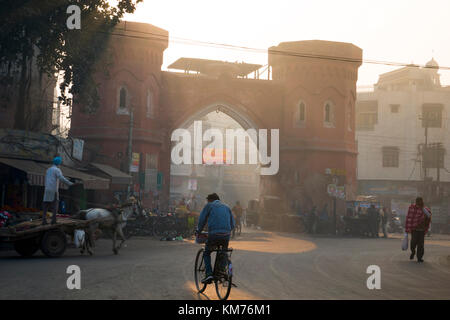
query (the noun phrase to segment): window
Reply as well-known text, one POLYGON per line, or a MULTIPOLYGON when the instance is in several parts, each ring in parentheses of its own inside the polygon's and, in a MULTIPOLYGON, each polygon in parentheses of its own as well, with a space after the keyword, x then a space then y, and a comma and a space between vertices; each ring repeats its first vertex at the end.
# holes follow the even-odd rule
POLYGON ((325 107, 325 121, 327 122, 331 122, 331 106, 327 103, 325 107))
POLYGON ((324 105, 324 126, 327 127, 335 127, 334 107, 334 105, 331 101, 327 101, 324 105))
POLYGON ((441 104, 423 104, 422 113, 422 127, 435 128, 441 128, 442 126, 442 113, 443 105, 441 104))
POLYGON ((382 163, 383 167, 399 167, 399 148, 397 147, 383 147, 382 150, 382 163))
POLYGON ((146 111, 146 114, 147 118, 154 118, 154 110, 153 95, 151 91, 149 90, 147 93, 146 111))
POLYGON ((375 126, 378 121, 378 101, 375 100, 371 101, 357 101, 355 111, 356 109, 356 130, 364 130, 373 131, 375 126))
POLYGON ((119 88, 118 95, 118 103, 117 114, 129 114, 129 99, 130 99, 127 88, 123 86, 119 88))
POLYGON ((391 113, 399 113, 399 111, 400 105, 398 104, 390 104, 390 107, 391 113))
POLYGON ((146 169, 157 169, 158 167, 158 155, 156 154, 146 154, 146 169))
POLYGON ((125 88, 121 88, 120 93, 120 101, 119 108, 124 109, 127 107, 126 103, 127 93, 125 88))
POLYGON ((296 107, 294 111, 294 127, 303 127, 305 126, 306 114, 306 106, 304 102, 302 101, 300 101, 298 105, 296 107))

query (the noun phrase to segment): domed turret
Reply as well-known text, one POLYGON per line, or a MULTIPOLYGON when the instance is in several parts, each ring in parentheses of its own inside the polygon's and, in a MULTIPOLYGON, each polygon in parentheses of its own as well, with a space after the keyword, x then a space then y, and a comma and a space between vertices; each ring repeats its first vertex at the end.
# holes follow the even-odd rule
POLYGON ((438 64, 433 57, 429 62, 426 63, 426 67, 428 68, 439 69, 439 65, 438 64))

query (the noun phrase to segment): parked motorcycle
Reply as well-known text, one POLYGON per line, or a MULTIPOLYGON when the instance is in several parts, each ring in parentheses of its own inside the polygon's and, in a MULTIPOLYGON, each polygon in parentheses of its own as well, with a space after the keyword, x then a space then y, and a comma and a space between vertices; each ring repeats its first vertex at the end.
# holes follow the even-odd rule
POLYGON ((388 224, 388 228, 387 229, 389 233, 402 233, 403 231, 403 227, 400 218, 396 216, 395 218, 394 216, 388 224))

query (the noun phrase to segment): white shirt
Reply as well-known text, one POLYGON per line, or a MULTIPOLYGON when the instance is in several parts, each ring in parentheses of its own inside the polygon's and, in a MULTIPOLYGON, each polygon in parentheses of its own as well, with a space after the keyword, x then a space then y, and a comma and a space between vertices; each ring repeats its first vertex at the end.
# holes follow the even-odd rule
POLYGON ((426 208, 424 208, 422 209, 425 215, 429 218, 430 218, 431 214, 426 208))
POLYGON ((59 180, 70 186, 74 184, 73 183, 66 179, 63 175, 60 169, 55 165, 51 166, 48 170, 47 168, 45 179, 45 189, 43 202, 51 202, 55 200, 55 193, 56 195, 56 199, 59 199, 58 188, 59 184, 59 180))

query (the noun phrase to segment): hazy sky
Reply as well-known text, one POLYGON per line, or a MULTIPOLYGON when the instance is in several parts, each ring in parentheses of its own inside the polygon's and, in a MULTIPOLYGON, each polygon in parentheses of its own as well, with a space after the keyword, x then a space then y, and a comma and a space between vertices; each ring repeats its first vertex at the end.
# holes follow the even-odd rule
MULTIPOLYGON (((266 49, 283 41, 309 40, 313 39, 350 42, 363 48, 363 59, 424 64, 433 56, 440 66, 450 66, 450 0, 380 0, 374 1, 360 0, 222 0, 144 0, 133 15, 127 16, 126 20, 149 23, 169 31, 170 46, 165 52, 163 69, 180 57, 193 57, 232 61, 267 64, 267 53, 254 53, 243 50, 234 50, 181 43, 176 38, 184 38, 217 43, 223 43, 262 49, 266 49)), ((376 82, 379 74, 395 69, 391 67, 365 64, 359 70, 358 86, 370 85, 376 82)), ((442 84, 450 85, 450 70, 440 70, 442 84)))

